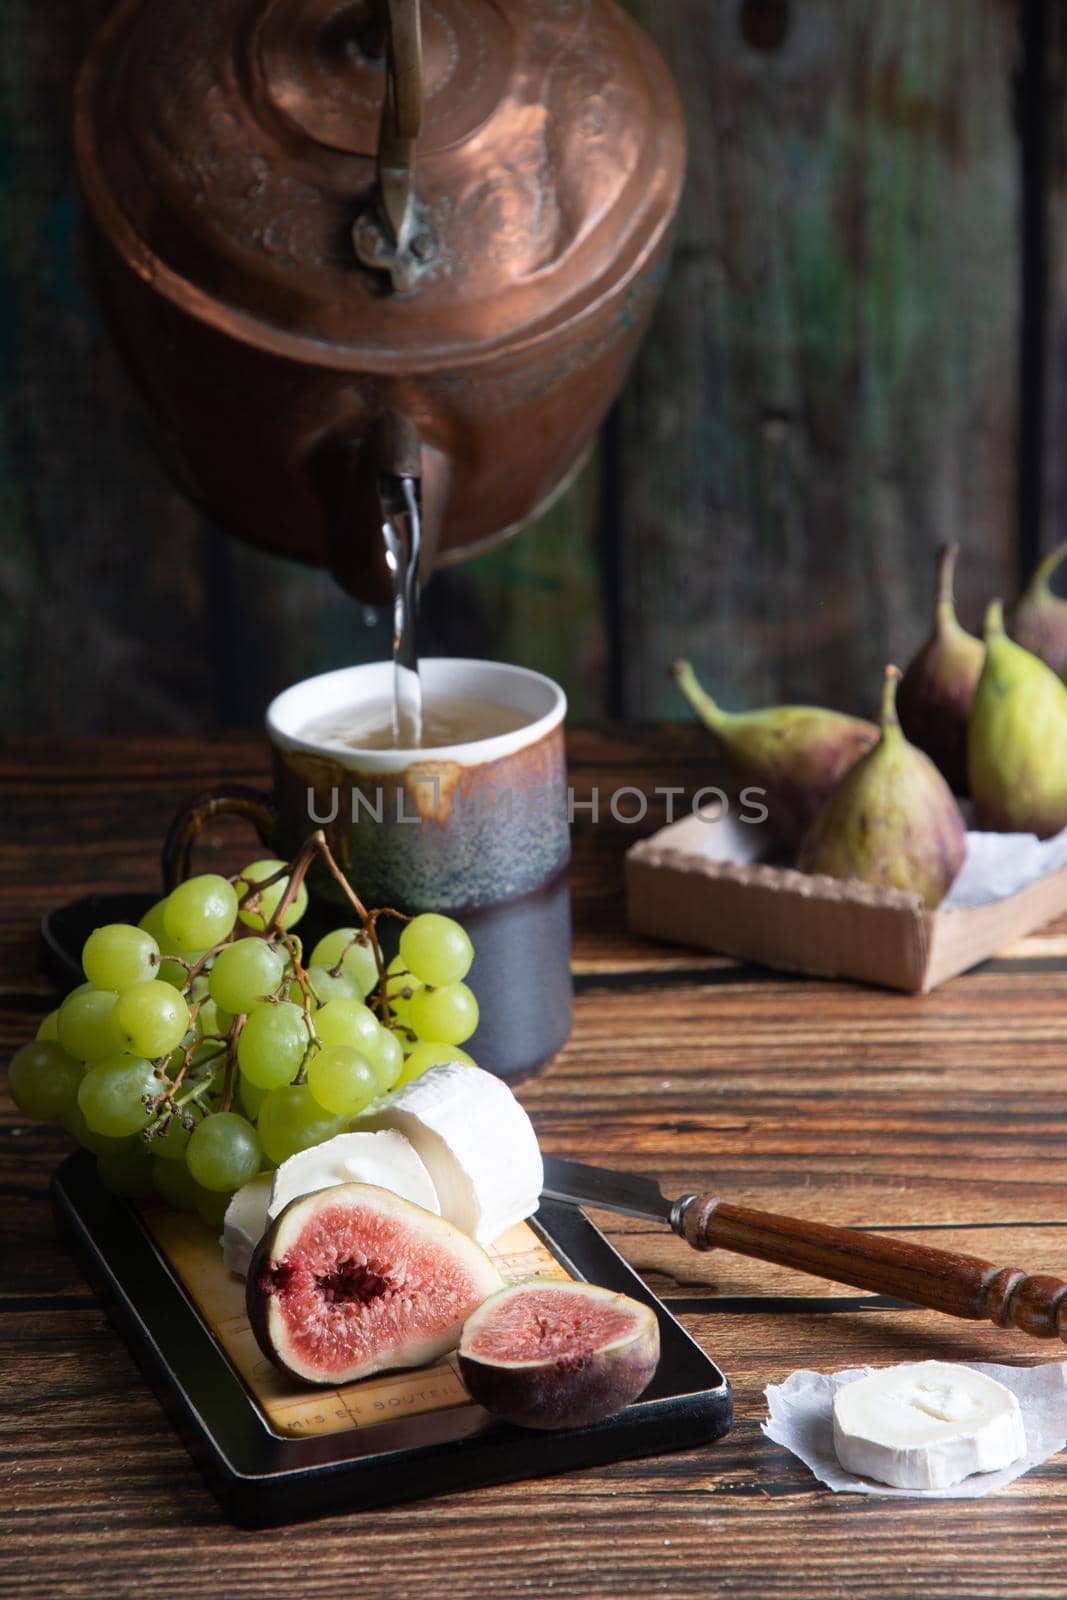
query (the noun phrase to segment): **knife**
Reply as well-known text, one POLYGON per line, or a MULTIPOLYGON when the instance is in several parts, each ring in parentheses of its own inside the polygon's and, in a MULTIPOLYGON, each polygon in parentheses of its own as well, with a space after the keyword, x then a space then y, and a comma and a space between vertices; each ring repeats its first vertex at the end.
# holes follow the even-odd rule
POLYGON ((1034 1337, 1067 1339, 1067 1283, 1048 1275, 1029 1276, 1017 1267, 999 1267, 984 1260, 870 1232, 861 1232, 733 1204, 714 1194, 685 1194, 672 1202, 652 1178, 545 1157, 543 1196, 575 1205, 590 1205, 630 1216, 667 1224, 695 1250, 725 1249, 970 1320, 990 1320, 1002 1327, 1015 1327, 1034 1337))

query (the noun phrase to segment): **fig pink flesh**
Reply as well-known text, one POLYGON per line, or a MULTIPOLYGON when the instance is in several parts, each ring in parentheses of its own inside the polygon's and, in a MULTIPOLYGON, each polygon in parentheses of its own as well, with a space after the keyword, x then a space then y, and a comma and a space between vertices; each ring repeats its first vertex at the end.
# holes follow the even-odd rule
POLYGON ((438 1243, 418 1240, 403 1221, 373 1208, 349 1204, 325 1205, 312 1214, 283 1258, 262 1264, 260 1290, 274 1298, 277 1311, 284 1317, 290 1350, 300 1361, 325 1376, 347 1370, 389 1348, 402 1345, 426 1320, 428 1333, 451 1314, 458 1320, 483 1297, 484 1289, 467 1266, 452 1259, 443 1260, 438 1243))
POLYGON ((559 1287, 539 1293, 533 1288, 511 1299, 503 1298, 494 1313, 493 1320, 476 1329, 464 1344, 470 1356, 497 1362, 533 1363, 564 1358, 577 1361, 588 1358, 596 1349, 633 1336, 634 1322, 632 1310, 592 1302, 581 1291, 569 1294, 559 1287))
POLYGON ((592 1424, 627 1405, 644 1391, 655 1373, 659 1352, 659 1324, 650 1308, 611 1291, 587 1284, 530 1280, 492 1294, 465 1324, 459 1348, 459 1366, 472 1396, 488 1411, 507 1421, 540 1430, 592 1424))

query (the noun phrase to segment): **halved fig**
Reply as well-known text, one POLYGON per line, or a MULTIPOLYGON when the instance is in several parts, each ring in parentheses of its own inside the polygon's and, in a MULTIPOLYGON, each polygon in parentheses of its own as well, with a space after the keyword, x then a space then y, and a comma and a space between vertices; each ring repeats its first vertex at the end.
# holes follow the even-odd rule
POLYGON ((588 1424, 623 1408, 643 1392, 656 1370, 659 1354, 659 1325, 652 1309, 626 1296, 593 1285, 534 1279, 506 1288, 488 1298, 466 1321, 459 1347, 459 1364, 471 1396, 493 1414, 530 1428, 554 1429, 588 1424))
POLYGON ((420 1366, 455 1348, 465 1319, 486 1297, 500 1288, 503 1279, 484 1249, 443 1219, 375 1185, 341 1184, 294 1199, 271 1224, 256 1250, 247 1277, 246 1298, 249 1320, 261 1349, 283 1372, 312 1383, 342 1384, 385 1369, 420 1366))

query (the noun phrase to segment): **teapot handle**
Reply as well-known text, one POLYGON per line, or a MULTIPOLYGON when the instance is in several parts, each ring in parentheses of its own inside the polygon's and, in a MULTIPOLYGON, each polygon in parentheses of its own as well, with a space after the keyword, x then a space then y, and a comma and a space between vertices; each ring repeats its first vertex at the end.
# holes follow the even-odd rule
POLYGON ((419 278, 436 257, 437 241, 415 193, 415 144, 421 128, 423 109, 423 78, 420 0, 376 0, 384 18, 386 50, 385 82, 379 133, 376 192, 357 218, 352 231, 353 246, 360 263, 389 276, 394 293, 412 293, 417 287, 419 278))

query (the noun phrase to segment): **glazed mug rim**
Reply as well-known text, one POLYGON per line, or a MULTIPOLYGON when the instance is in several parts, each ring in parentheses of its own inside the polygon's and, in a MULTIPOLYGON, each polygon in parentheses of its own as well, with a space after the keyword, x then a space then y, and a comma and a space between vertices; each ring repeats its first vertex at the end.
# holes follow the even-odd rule
POLYGON ((264 720, 268 737, 277 749, 317 756, 358 772, 399 773, 416 763, 434 762, 476 767, 514 754, 537 742, 562 724, 567 712, 567 694, 553 679, 532 669, 508 663, 459 657, 428 657, 419 661, 424 687, 432 692, 466 692, 531 714, 531 719, 512 731, 458 744, 387 749, 335 744, 306 736, 307 724, 337 710, 358 705, 361 698, 385 698, 392 693, 393 667, 392 661, 364 663, 315 675, 283 689, 268 705, 264 720), (502 697, 500 691, 509 685, 513 694, 502 697))

